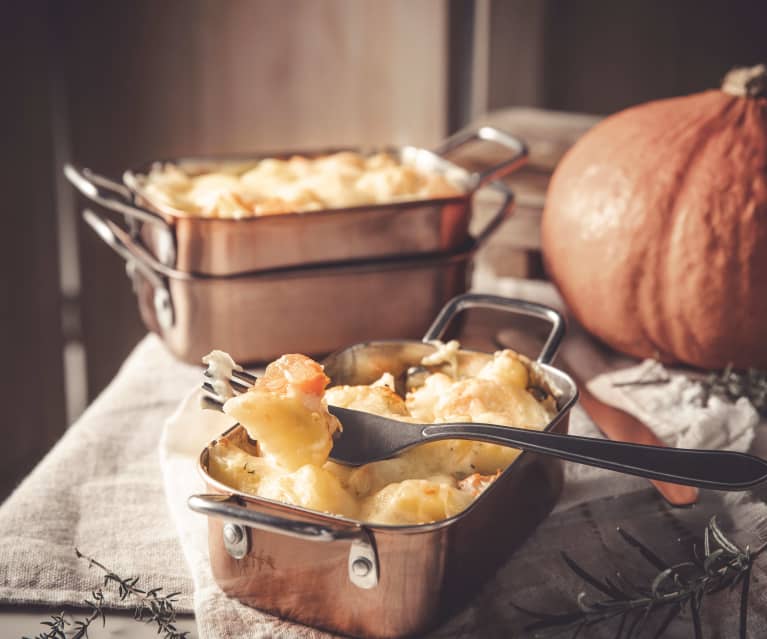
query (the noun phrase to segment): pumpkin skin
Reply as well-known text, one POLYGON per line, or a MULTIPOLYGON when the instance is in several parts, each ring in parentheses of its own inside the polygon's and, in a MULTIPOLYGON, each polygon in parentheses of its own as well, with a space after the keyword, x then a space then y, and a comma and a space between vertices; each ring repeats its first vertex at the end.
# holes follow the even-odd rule
POLYGON ((547 270, 577 320, 590 332, 620 352, 712 369, 732 364, 738 368, 767 368, 767 97, 761 95, 767 82, 767 70, 762 66, 747 71, 763 74, 758 95, 736 96, 717 90, 638 105, 607 118, 584 135, 570 150, 556 168, 549 187, 542 222, 542 247, 547 270))

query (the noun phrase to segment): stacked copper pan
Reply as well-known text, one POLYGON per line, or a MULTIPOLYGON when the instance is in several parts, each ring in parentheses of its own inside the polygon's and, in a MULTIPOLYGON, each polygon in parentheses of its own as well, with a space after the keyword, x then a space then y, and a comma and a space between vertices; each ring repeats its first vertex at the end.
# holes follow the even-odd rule
MULTIPOLYGON (((395 158, 424 172, 449 173, 452 183, 460 185, 461 194, 425 200, 238 219, 194 217, 154 201, 139 179, 151 165, 124 172, 122 185, 84 168, 65 167, 67 177, 89 200, 124 217, 124 225, 92 211, 84 212, 85 219, 104 240, 125 259, 145 325, 160 335, 176 357, 195 363, 214 347, 225 350, 242 363, 264 362, 285 352, 328 353, 346 344, 374 339, 419 337, 446 301, 467 289, 473 255, 511 212, 514 195, 498 180, 524 164, 528 154, 523 142, 497 129, 486 127, 448 139, 437 152, 409 146, 387 149, 395 158), (476 139, 507 146, 509 158, 481 173, 471 173, 449 161, 446 157, 476 139), (502 196, 498 210, 476 236, 469 233, 474 194, 483 186, 497 190, 502 196)), ((169 161, 191 174, 245 158, 178 158, 169 161)), ((285 158, 293 154, 265 153, 259 157, 285 158)), ((301 153, 309 158, 326 152, 301 153)))

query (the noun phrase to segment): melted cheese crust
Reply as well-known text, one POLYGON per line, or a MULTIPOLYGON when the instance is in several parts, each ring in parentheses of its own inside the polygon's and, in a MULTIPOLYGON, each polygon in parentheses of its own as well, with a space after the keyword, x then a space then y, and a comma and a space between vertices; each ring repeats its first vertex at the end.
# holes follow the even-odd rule
MULTIPOLYGON (((531 428, 545 428, 557 410, 553 397, 539 402, 527 389, 532 380, 541 381, 529 360, 509 350, 500 351, 472 376, 462 377, 448 359, 443 360, 451 374, 435 371, 403 398, 394 392, 391 374, 368 386, 337 386, 321 392, 328 380, 318 363, 298 355, 284 356, 268 367, 265 374, 251 391, 226 402, 225 411, 235 417, 259 443, 260 456, 253 456, 224 439, 210 446, 209 475, 238 490, 283 502, 374 523, 400 525, 426 523, 451 517, 465 509, 521 452, 509 447, 467 440, 448 440, 429 443, 410 449, 398 457, 351 468, 328 461, 333 434, 341 427, 327 409, 327 403, 369 412, 412 423, 477 422, 531 428)), ((456 347, 444 351, 454 358, 456 347)), ((430 364, 440 363, 432 356, 430 364)))
POLYGON ((240 218, 388 203, 405 200, 438 198, 458 195, 463 192, 441 175, 421 172, 412 167, 401 164, 391 155, 384 153, 367 156, 352 152, 341 152, 313 159, 297 155, 287 160, 264 159, 248 167, 222 167, 217 171, 190 176, 175 164, 157 164, 141 180, 148 196, 155 202, 195 216, 227 218, 240 218))

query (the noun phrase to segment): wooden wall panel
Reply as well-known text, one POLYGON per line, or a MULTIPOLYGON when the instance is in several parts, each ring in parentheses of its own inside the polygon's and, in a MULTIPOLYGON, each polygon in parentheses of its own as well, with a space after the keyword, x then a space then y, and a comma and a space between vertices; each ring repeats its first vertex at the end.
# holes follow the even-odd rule
POLYGON ((544 86, 544 47, 549 44, 543 37, 549 14, 550 0, 538 0, 532 3, 527 0, 491 0, 490 40, 489 45, 489 81, 487 102, 491 110, 509 106, 542 106, 544 86))
POLYGON ((737 65, 752 65, 767 59, 767 39, 764 28, 767 21, 767 3, 762 0, 740 0, 736 2, 717 0, 620 0, 536 0, 492 0, 489 105, 491 109, 513 106, 531 106, 557 110, 599 114, 607 114, 644 101, 715 88, 726 71, 737 65))
POLYGON ((348 2, 240 2, 201 5, 200 25, 205 25, 207 37, 199 37, 199 76, 201 111, 200 143, 209 148, 279 148, 286 145, 311 146, 364 143, 413 142, 432 144, 440 139, 444 131, 444 82, 445 18, 441 2, 348 2), (216 114, 228 113, 231 120, 224 128, 216 114))
MULTIPOLYGON (((152 158, 218 152, 318 147, 341 144, 417 143, 432 145, 445 133, 446 59, 446 6, 441 0, 377 2, 296 0, 285 2, 234 0, 219 2, 201 0, 139 1, 120 3, 80 0, 55 4, 63 68, 67 81, 72 147, 69 154, 73 160, 112 174, 127 166, 152 158)), ((117 366, 143 332, 122 264, 81 225, 83 332, 87 349, 89 389, 93 395, 111 378, 117 366)))
POLYGON ((48 81, 50 74, 47 12, 42 1, 8 6, 0 26, 0 64, 5 89, 0 111, 3 127, 3 150, 0 174, 2 197, 0 216, 2 223, 0 258, 0 330, 3 360, 0 393, 3 408, 0 420, 0 435, 5 453, 0 470, 0 502, 21 475, 28 471, 65 429, 60 298, 58 294, 56 217, 52 176, 54 169, 50 116, 51 100, 48 81))
POLYGON ((648 2, 644 0, 581 0, 576 3, 557 0, 546 0, 551 4, 545 32, 545 107, 605 114, 645 101, 716 88, 727 71, 734 66, 756 64, 767 59, 767 38, 764 33, 767 22, 767 3, 762 0, 740 0, 736 2, 717 0, 677 0, 673 2, 648 2))

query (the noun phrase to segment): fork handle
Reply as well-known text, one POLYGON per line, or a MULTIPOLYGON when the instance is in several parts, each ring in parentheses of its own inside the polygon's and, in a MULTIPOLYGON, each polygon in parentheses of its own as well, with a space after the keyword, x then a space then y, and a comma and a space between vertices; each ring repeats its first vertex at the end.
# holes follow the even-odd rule
POLYGON ((519 448, 560 458, 565 460, 647 478, 710 489, 735 491, 747 489, 767 479, 767 462, 755 456, 729 451, 681 449, 636 444, 502 426, 469 423, 428 425, 422 429, 423 440, 450 439, 472 439, 519 448))

